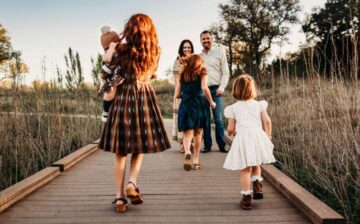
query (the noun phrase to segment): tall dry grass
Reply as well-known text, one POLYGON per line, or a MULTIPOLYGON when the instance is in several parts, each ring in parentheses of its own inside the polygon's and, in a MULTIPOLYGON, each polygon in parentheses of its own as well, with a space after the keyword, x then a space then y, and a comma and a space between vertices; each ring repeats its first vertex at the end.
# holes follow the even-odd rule
POLYGON ((343 79, 339 71, 335 70, 326 78, 322 77, 317 68, 311 60, 307 61, 307 67, 306 78, 289 77, 289 73, 285 70, 276 79, 274 73, 271 82, 272 87, 263 91, 263 97, 270 102, 269 110, 273 123, 273 139, 275 146, 275 153, 280 168, 308 190, 313 193, 330 206, 345 216, 350 223, 360 223, 360 112, 360 88, 358 80, 358 57, 355 62, 350 79, 343 79))
POLYGON ((273 139, 275 146, 275 154, 280 164, 280 168, 329 205, 342 213, 350 220, 359 220, 360 206, 360 173, 359 169, 360 159, 360 90, 357 85, 338 80, 334 82, 327 80, 309 78, 305 80, 301 79, 289 81, 290 85, 281 82, 264 97, 270 101, 269 112, 273 122, 273 139))
POLYGON ((0 119, 0 190, 5 188, 29 176, 84 145, 89 143, 98 138, 101 124, 100 119, 95 117, 100 115, 101 111, 101 104, 99 99, 90 91, 84 90, 80 90, 76 92, 71 92, 60 90, 15 91, 11 90, 0 90, 0 109, 1 107, 0 119), (79 113, 86 116, 78 116, 79 113))
MULTIPOLYGON (((34 90, 12 90, 0 89, 0 137, 0 180, 0 190, 4 189, 31 175, 74 151, 82 146, 91 142, 99 137, 101 125, 99 117, 102 111, 102 107, 101 98, 98 97, 95 90, 83 89, 72 91, 57 89, 50 89, 42 88, 34 90)), ((165 117, 169 117, 172 112, 172 107, 167 106, 171 100, 174 91, 172 85, 165 81, 154 81, 154 87, 157 93, 162 96, 159 101, 162 112, 165 117)))

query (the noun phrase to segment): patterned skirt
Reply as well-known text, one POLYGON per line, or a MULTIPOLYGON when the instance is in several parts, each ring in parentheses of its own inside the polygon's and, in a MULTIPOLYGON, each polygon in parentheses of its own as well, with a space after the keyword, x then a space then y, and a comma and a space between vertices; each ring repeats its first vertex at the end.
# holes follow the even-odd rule
POLYGON ((163 151, 171 147, 163 122, 162 117, 155 92, 150 84, 139 84, 138 87, 136 82, 125 82, 118 86, 115 98, 109 112, 108 118, 101 135, 99 146, 100 149, 122 155, 126 155, 129 153, 154 153, 163 151))

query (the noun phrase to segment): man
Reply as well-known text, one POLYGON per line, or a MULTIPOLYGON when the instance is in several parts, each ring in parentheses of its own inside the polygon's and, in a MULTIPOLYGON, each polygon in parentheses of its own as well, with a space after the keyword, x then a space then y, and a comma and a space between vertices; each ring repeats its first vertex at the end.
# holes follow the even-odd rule
MULTIPOLYGON (((208 78, 208 85, 211 92, 212 97, 216 104, 216 108, 212 110, 213 115, 215 123, 215 129, 216 141, 219 147, 220 151, 225 153, 228 151, 225 149, 226 143, 224 137, 224 128, 222 98, 226 85, 227 86, 229 78, 229 70, 225 50, 222 46, 217 47, 212 45, 213 41, 211 33, 206 30, 200 34, 200 38, 203 48, 202 52, 200 54, 203 59, 204 59, 206 66, 208 78)), ((206 153, 211 151, 212 142, 211 135, 211 127, 210 125, 204 129, 204 142, 205 148, 200 152, 206 153)))

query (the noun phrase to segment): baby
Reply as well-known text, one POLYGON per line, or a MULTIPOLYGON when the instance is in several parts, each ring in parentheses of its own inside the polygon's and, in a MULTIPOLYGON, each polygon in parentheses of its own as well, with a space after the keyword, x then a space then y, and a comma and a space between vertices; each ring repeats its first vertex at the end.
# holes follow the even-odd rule
MULTIPOLYGON (((110 63, 105 63, 103 62, 101 74, 101 78, 103 83, 98 92, 99 96, 103 96, 103 108, 102 119, 101 117, 102 122, 106 122, 109 110, 115 96, 116 92, 116 86, 122 83, 124 79, 118 73, 117 65, 113 65, 110 61, 110 63)), ((106 53, 112 43, 119 43, 120 39, 119 35, 115 32, 110 30, 112 29, 108 26, 101 27, 101 44, 105 52, 106 53)), ((116 57, 116 51, 114 57, 116 57)))

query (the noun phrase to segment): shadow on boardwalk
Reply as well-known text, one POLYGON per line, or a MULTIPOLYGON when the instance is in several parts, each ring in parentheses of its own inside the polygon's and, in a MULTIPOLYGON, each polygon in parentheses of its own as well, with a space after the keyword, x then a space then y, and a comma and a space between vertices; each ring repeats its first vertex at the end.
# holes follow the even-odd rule
MULTIPOLYGON (((55 223, 269 223, 309 223, 302 213, 297 209, 268 183, 264 181, 264 189, 265 199, 253 201, 253 210, 247 211, 239 209, 240 191, 239 172, 226 171, 222 167, 226 154, 219 153, 214 145, 212 153, 201 154, 202 170, 187 172, 183 170, 182 165, 183 154, 178 152, 178 146, 177 142, 172 142, 172 149, 162 153, 145 155, 143 166, 139 176, 138 184, 145 198, 144 204, 136 206, 130 204, 128 212, 122 214, 116 213, 111 202, 115 196, 114 190, 113 163, 114 154, 101 151, 96 152, 40 189, 16 204, 0 215, 0 224, 31 223, 42 223, 46 224, 55 223)), ((166 120, 167 131, 171 134, 171 120, 166 120)))

